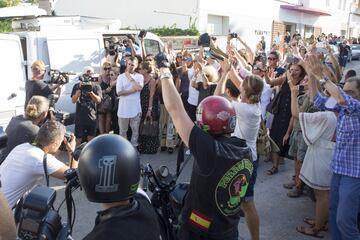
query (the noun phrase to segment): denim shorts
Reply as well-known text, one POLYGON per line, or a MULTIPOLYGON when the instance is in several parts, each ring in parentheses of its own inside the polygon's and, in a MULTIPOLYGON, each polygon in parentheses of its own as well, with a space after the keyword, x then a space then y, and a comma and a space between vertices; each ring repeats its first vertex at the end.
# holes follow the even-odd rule
POLYGON ((256 182, 257 174, 257 170, 259 162, 259 160, 253 162, 253 173, 250 178, 249 183, 246 194, 245 195, 244 200, 245 202, 249 202, 253 201, 254 197, 254 187, 256 182))

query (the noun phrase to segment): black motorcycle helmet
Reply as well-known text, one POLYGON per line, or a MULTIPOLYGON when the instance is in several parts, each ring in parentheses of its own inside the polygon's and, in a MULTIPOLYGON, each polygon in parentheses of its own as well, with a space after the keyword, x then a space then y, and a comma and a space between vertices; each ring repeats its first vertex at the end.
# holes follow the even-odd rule
POLYGON ((124 138, 118 135, 108 134, 96 137, 87 144, 82 151, 79 158, 78 171, 80 182, 86 194, 88 200, 92 202, 105 203, 109 203, 127 200, 133 197, 137 190, 140 177, 140 166, 139 155, 133 146, 124 138))

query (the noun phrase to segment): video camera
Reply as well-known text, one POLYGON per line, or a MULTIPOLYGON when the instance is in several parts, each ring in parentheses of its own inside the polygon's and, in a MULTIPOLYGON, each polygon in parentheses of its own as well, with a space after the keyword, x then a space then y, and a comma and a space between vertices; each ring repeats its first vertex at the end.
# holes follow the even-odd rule
POLYGON ((94 82, 99 80, 97 79, 99 78, 86 75, 83 75, 79 77, 79 79, 81 82, 80 87, 82 95, 83 94, 87 94, 91 92, 93 87, 91 82, 94 82))
POLYGON ((112 39, 108 40, 107 39, 105 43, 106 47, 106 48, 110 56, 114 56, 120 52, 121 52, 125 49, 127 42, 125 43, 123 42, 121 43, 112 39))
POLYGON ((59 70, 54 69, 50 69, 49 73, 50 79, 47 83, 54 84, 58 84, 63 85, 69 82, 69 75, 75 75, 75 73, 69 72, 62 72, 59 70))
POLYGON ((52 94, 48 96, 48 98, 50 103, 49 106, 49 111, 51 112, 49 115, 49 117, 65 125, 67 120, 70 119, 70 113, 61 111, 60 110, 56 110, 55 105, 59 98, 59 95, 53 94, 52 94))

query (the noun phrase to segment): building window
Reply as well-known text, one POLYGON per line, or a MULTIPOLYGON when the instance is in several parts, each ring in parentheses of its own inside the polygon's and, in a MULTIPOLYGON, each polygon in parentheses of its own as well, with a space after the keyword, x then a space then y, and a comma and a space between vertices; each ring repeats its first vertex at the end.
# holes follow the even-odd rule
POLYGON ((229 31, 229 18, 228 16, 212 15, 208 15, 207 30, 208 33, 214 35, 227 35, 229 31))

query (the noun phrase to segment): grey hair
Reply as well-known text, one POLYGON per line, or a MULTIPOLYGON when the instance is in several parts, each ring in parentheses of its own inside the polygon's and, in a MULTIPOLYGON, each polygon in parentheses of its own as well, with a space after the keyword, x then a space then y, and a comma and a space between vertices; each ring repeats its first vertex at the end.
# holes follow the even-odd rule
POLYGON ((56 142, 63 138, 66 130, 64 125, 59 122, 55 121, 46 121, 40 128, 37 136, 35 139, 35 143, 40 146, 44 147, 56 142))
POLYGON ((25 114, 26 118, 30 119, 31 120, 35 120, 39 118, 43 113, 48 112, 50 103, 48 99, 42 96, 33 96, 29 101, 26 107, 25 114))

